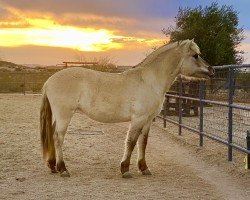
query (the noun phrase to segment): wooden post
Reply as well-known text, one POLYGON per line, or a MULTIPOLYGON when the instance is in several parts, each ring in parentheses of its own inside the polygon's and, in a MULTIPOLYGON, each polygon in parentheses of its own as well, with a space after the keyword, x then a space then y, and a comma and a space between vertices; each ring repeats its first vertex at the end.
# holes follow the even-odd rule
POLYGON ((179 83, 179 90, 178 88, 179 92, 178 104, 179 106, 179 135, 183 134, 182 133, 182 95, 183 93, 182 88, 183 90, 182 85, 183 87, 182 82, 182 81, 180 78, 179 83))
POLYGON ((26 95, 26 91, 25 93, 26 89, 26 73, 24 71, 24 76, 23 89, 23 94, 26 95))

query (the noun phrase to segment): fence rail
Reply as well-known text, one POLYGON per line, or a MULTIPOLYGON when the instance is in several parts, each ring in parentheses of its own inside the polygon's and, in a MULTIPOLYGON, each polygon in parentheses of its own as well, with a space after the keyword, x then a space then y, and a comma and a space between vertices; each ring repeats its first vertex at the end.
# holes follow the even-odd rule
POLYGON ((233 157, 232 151, 235 149, 247 154, 249 164, 250 162, 250 138, 249 134, 250 128, 250 65, 229 65, 227 66, 218 66, 214 67, 216 71, 217 77, 209 81, 205 82, 204 81, 198 82, 196 84, 180 80, 171 88, 171 92, 166 94, 166 97, 161 114, 157 117, 163 120, 163 126, 167 127, 167 122, 175 124, 179 127, 179 135, 182 135, 183 128, 199 135, 199 143, 202 147, 204 142, 203 138, 206 137, 223 144, 227 145, 228 149, 228 160, 231 161, 233 157), (191 105, 194 107, 198 107, 199 111, 197 115, 190 114, 191 105), (217 90, 213 90, 217 86, 221 88, 217 90), (190 92, 193 88, 196 92, 190 92), (175 112, 169 112, 172 108, 175 112), (190 95, 190 93, 195 94, 197 95, 190 95), (221 82, 225 82, 222 85, 221 82))

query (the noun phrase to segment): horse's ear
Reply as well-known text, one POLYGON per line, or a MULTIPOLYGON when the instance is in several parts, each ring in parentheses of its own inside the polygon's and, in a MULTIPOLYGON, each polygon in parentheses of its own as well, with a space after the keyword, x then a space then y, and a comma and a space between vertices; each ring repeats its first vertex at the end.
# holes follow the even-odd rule
POLYGON ((189 41, 190 40, 180 40, 182 41, 178 41, 178 45, 183 47, 187 45, 189 41))
POLYGON ((184 47, 182 48, 188 49, 191 45, 192 41, 188 39, 189 40, 180 41, 179 46, 184 47))
POLYGON ((194 39, 195 38, 193 38, 190 43, 190 47, 195 44, 194 39))
POLYGON ((194 39, 192 39, 190 43, 189 48, 199 54, 200 54, 200 50, 196 43, 195 44, 194 39))
POLYGON ((194 40, 190 40, 188 39, 184 41, 181 41, 179 46, 182 47, 183 51, 183 52, 188 53, 192 47, 194 42, 192 41, 194 40))
POLYGON ((189 48, 192 49, 192 46, 195 44, 194 39, 194 38, 191 40, 190 41, 189 48))

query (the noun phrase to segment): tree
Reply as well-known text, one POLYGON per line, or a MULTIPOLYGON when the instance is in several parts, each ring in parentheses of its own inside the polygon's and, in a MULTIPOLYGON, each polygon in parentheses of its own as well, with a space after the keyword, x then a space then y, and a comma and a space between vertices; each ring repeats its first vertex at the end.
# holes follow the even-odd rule
POLYGON ((167 28, 162 30, 165 35, 170 37, 170 42, 174 42, 180 40, 190 39, 194 39, 200 48, 202 53, 202 57, 211 65, 240 64, 243 62, 243 52, 238 49, 239 46, 244 37, 242 28, 238 28, 238 13, 234 10, 232 6, 228 6, 224 5, 219 8, 218 3, 214 2, 209 6, 203 8, 200 6, 192 9, 190 8, 180 8, 176 17, 176 23, 175 27, 171 26, 167 28))

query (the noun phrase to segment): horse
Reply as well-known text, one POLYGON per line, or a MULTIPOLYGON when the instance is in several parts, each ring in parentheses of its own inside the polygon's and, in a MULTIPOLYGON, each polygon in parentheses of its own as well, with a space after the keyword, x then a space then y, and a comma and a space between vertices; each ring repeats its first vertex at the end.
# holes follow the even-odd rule
POLYGON ((132 152, 136 144, 138 145, 138 155, 137 164, 140 172, 144 175, 152 175, 146 163, 145 154, 150 127, 153 119, 158 115, 161 110, 165 95, 176 78, 180 76, 194 77, 202 79, 207 79, 214 74, 213 68, 205 61, 200 56, 200 50, 196 43, 192 40, 186 40, 177 42, 166 44, 151 53, 140 63, 135 68, 127 70, 121 73, 110 73, 95 71, 90 69, 75 67, 64 69, 51 76, 45 83, 42 90, 42 100, 40 112, 40 131, 43 160, 46 162, 52 173, 60 172, 61 176, 66 177, 70 176, 65 164, 63 157, 62 147, 67 128, 75 111, 79 111, 90 118, 99 122, 108 123, 130 122, 129 129, 126 136, 124 152, 120 166, 120 170, 123 178, 131 178, 132 176, 129 171, 130 160, 132 152))

